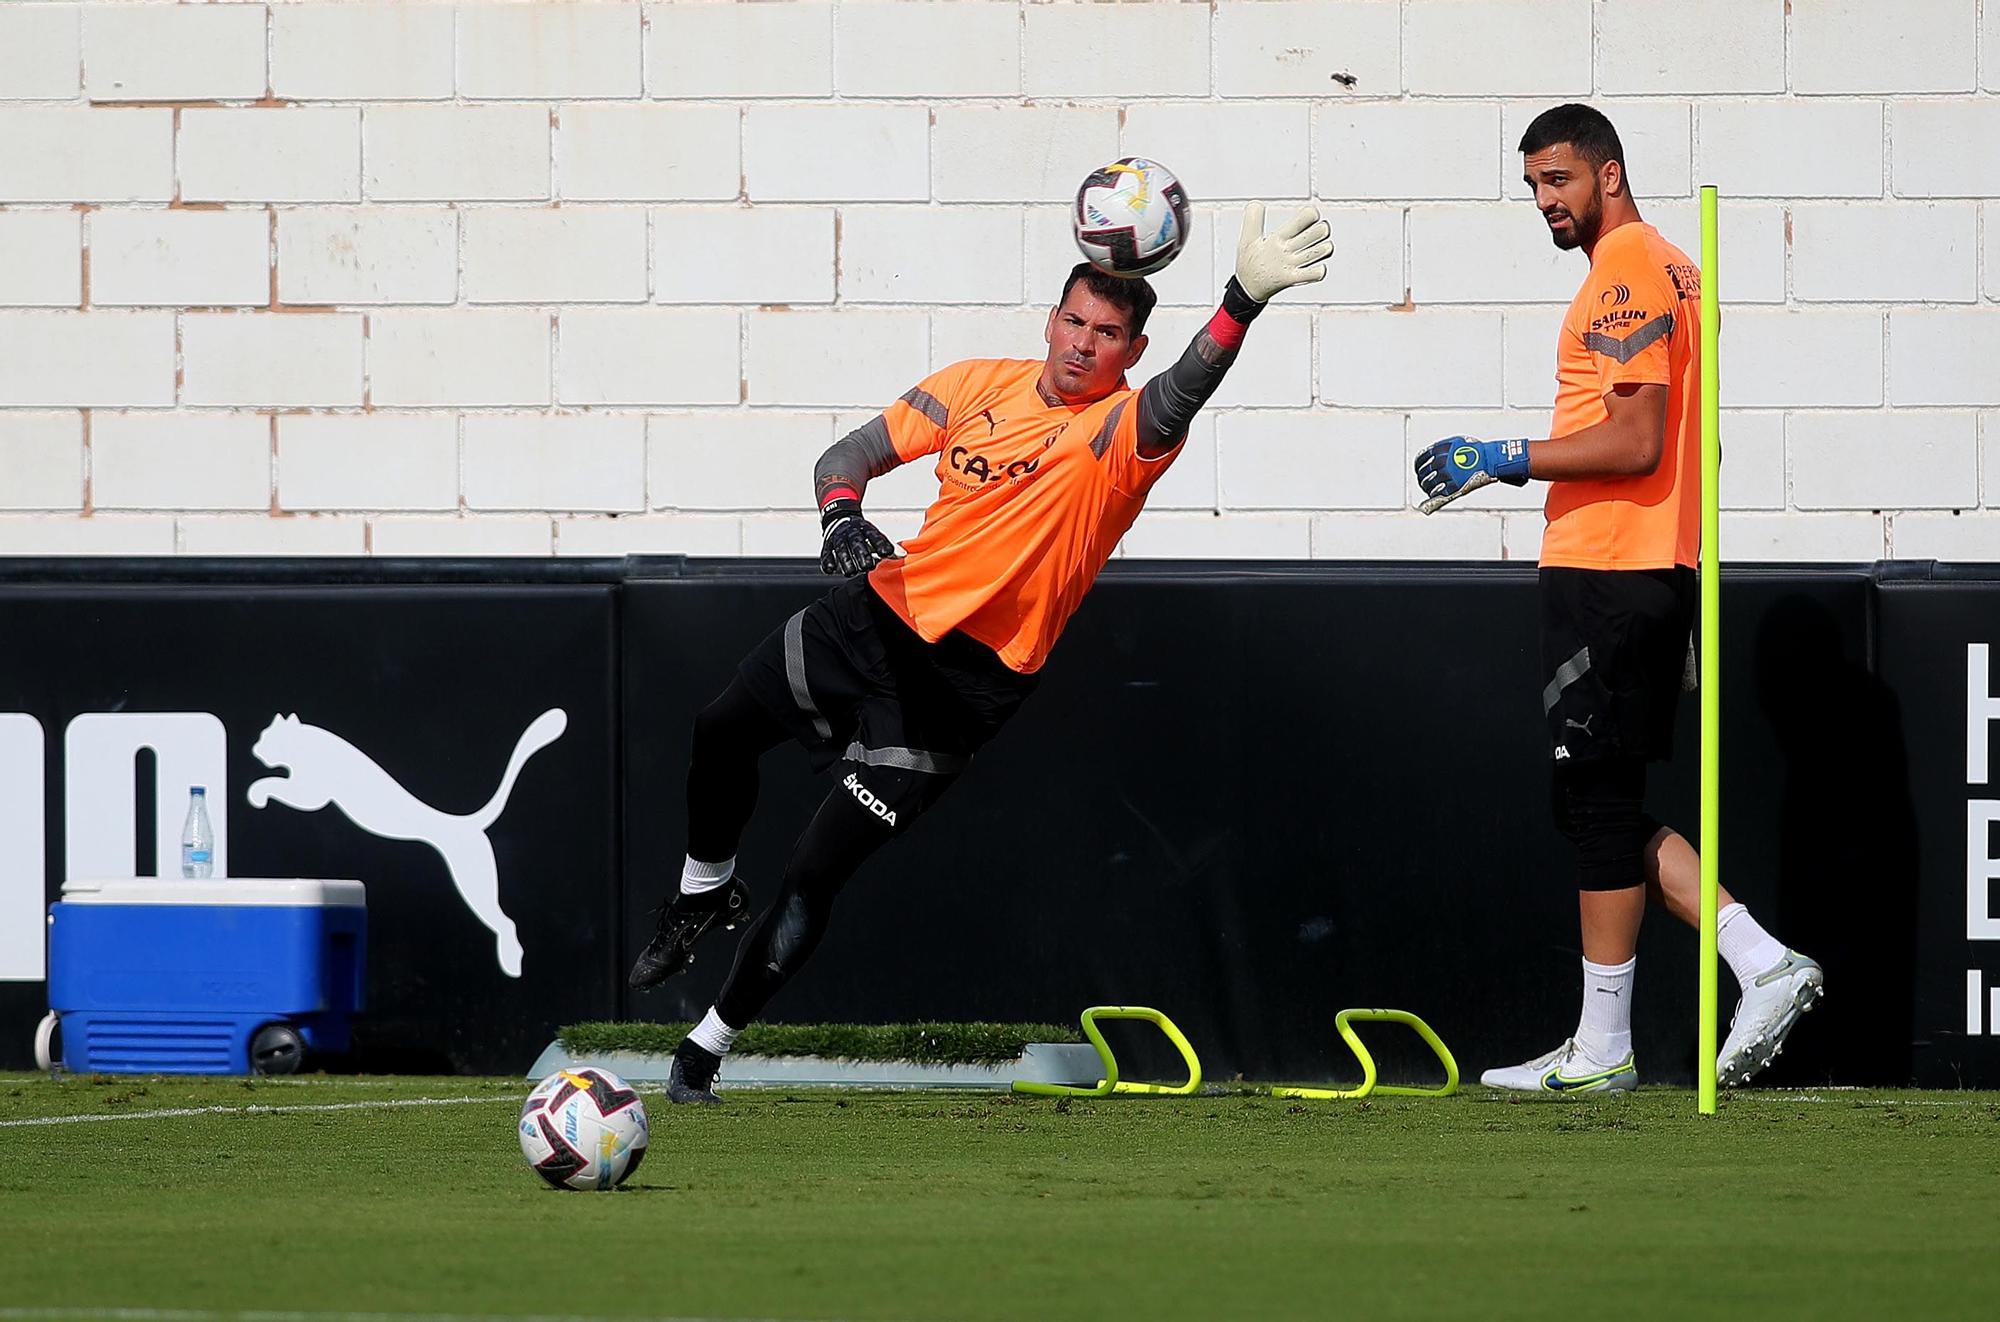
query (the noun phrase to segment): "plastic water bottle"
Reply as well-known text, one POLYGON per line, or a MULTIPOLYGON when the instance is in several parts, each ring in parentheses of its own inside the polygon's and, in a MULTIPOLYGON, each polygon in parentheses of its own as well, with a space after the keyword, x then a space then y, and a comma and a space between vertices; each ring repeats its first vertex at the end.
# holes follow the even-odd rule
POLYGON ((205 786, 193 786, 191 790, 190 803, 181 838, 181 874, 183 878, 210 878, 213 874, 213 834, 206 808, 205 786))

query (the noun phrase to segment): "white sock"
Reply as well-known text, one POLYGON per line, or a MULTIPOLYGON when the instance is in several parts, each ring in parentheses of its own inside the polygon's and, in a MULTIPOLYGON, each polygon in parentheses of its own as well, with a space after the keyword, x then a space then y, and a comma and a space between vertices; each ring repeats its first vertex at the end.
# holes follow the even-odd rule
POLYGON ((715 1008, 711 1007, 703 1019, 689 1034, 689 1039, 702 1048, 719 1057, 724 1056, 729 1052, 740 1030, 729 1026, 720 1018, 715 1008))
POLYGON ((1740 987, 1747 989, 1757 976, 1780 962, 1787 954, 1786 947, 1762 928, 1741 902, 1735 902, 1723 908, 1718 915, 1718 952, 1738 979, 1740 987))
POLYGON ((680 888, 682 894, 701 894, 726 883, 733 875, 736 860, 734 856, 720 862, 701 862, 689 856, 685 862, 680 888))
POLYGON ((1584 979, 1583 1004, 1576 1040, 1583 1053, 1593 1061, 1608 1066, 1623 1062, 1631 1053, 1631 998, 1636 958, 1609 967, 1583 960, 1584 979))

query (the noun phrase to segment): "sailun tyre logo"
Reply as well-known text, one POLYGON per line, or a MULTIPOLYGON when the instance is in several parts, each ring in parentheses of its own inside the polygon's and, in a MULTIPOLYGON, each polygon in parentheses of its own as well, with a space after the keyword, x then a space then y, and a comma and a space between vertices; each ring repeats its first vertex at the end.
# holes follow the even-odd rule
POLYGON ((1609 304, 1613 306, 1621 306, 1628 303, 1631 295, 1629 287, 1623 284, 1615 284, 1600 293, 1600 305, 1609 304))
POLYGON ((862 806, 889 826, 896 825, 897 815, 894 809, 859 782, 855 773, 849 773, 841 783, 862 806))

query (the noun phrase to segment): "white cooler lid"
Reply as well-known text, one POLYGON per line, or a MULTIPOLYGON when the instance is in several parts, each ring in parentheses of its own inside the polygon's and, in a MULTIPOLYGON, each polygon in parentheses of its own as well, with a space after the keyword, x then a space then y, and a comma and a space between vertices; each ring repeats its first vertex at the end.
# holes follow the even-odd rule
POLYGON ((365 906, 365 887, 359 880, 226 878, 222 879, 138 878, 106 878, 66 880, 62 890, 62 901, 75 904, 249 906, 365 906))

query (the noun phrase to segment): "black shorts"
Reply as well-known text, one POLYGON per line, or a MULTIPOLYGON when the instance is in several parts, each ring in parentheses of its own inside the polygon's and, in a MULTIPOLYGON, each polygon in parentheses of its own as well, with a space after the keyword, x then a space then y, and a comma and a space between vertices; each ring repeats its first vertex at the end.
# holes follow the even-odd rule
POLYGON ((860 577, 843 582, 785 622, 744 658, 738 671, 746 686, 808 752, 817 770, 844 764, 843 786, 863 806, 888 825, 902 829, 946 790, 1035 688, 1038 678, 1006 668, 992 649, 956 631, 934 644, 923 641, 860 577))
POLYGON ((1676 711, 1688 660, 1697 599, 1695 571, 1681 565, 1667 570, 1597 570, 1544 566, 1539 572, 1544 687, 1542 695, 1554 760, 1561 762, 1624 756, 1656 761, 1671 757, 1676 711))

